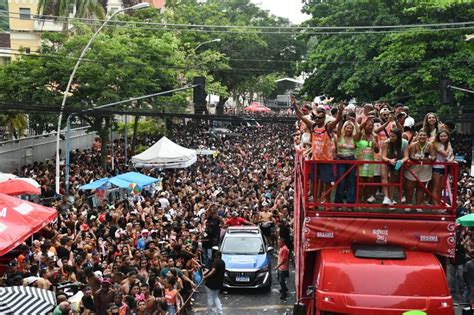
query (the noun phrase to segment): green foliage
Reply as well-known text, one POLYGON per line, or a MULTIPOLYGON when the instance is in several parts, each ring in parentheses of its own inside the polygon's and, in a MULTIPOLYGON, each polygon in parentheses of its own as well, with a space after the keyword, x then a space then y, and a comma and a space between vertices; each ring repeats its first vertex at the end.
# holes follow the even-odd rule
MULTIPOLYGON (((5 32, 9 30, 9 16, 7 12, 0 12, 0 32, 5 32)), ((6 0, 0 0, 0 10, 4 11, 8 11, 8 1, 6 0)))
POLYGON ((38 12, 45 15, 63 16, 66 17, 75 9, 76 13, 76 17, 85 18, 92 18, 105 19, 105 10, 101 3, 101 1, 97 0, 79 0, 81 1, 73 0, 39 0, 38 5, 38 12))
MULTIPOLYGON (((138 132, 137 136, 141 137, 153 135, 164 134, 164 128, 162 122, 155 119, 149 118, 138 122, 138 132)), ((125 123, 117 123, 118 127, 117 129, 120 134, 124 135, 125 131, 125 123)), ((129 138, 132 135, 134 127, 134 123, 129 121, 128 126, 128 134, 129 138)))
MULTIPOLYGON (((66 108, 81 110, 134 97, 152 94, 180 87, 178 80, 179 72, 175 65, 184 65, 184 53, 179 50, 177 37, 170 33, 154 33, 131 27, 106 30, 98 36, 87 53, 74 78, 71 94, 67 99, 66 108)), ((68 80, 76 60, 92 34, 88 26, 78 25, 75 36, 71 37, 57 34, 46 34, 44 38, 46 42, 39 55, 25 56, 0 69, 0 99, 31 104, 54 105, 59 106, 68 80)), ((178 92, 171 97, 152 98, 132 104, 126 104, 121 107, 129 106, 156 109, 160 111, 182 111, 186 104, 187 94, 178 92)), ((93 130, 106 135, 114 120, 89 112, 82 117, 91 124, 93 130)), ((55 125, 56 116, 49 122, 55 125)), ((49 124, 42 122, 37 124, 44 126, 49 124)))
MULTIPOLYGON (((194 53, 202 60, 211 49, 220 53, 225 64, 220 63, 198 62, 199 65, 208 69, 208 83, 219 82, 232 94, 247 94, 253 92, 268 94, 268 92, 256 87, 252 84, 260 81, 268 75, 278 73, 291 75, 295 73, 297 61, 301 58, 304 48, 304 44, 294 36, 283 36, 279 34, 266 34, 259 29, 247 29, 235 27, 227 30, 213 32, 187 31, 180 34, 182 45, 186 47, 195 47, 200 43, 217 38, 222 40, 218 43, 207 44, 194 53)), ((210 0, 206 1, 188 0, 167 0, 166 21, 170 23, 204 25, 263 26, 288 26, 290 21, 270 15, 267 11, 262 10, 248 0, 210 0)), ((263 87, 269 85, 259 85, 263 87)))
MULTIPOLYGON (((442 79, 451 79, 456 86, 472 87, 474 74, 473 66, 474 56, 473 44, 465 41, 465 35, 471 33, 472 29, 456 30, 431 30, 411 28, 407 30, 397 30, 390 32, 352 34, 334 34, 307 36, 306 41, 311 46, 304 69, 310 76, 305 83, 303 91, 310 97, 323 94, 334 96, 338 99, 354 97, 361 101, 387 100, 393 102, 403 101, 419 112, 430 110, 445 111, 441 103, 439 84, 442 79)), ((333 1, 322 2, 314 0, 306 3, 305 10, 314 16, 307 24, 312 26, 387 25, 459 22, 474 20, 474 2, 450 1, 333 1)), ((456 102, 463 102, 468 96, 461 93, 455 93, 456 102)))

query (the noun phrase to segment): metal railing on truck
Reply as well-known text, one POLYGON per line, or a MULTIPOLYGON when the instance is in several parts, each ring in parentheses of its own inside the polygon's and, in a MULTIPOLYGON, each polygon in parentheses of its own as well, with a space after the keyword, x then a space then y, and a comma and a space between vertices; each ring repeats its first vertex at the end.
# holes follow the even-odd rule
POLYGON ((386 182, 382 182, 381 177, 373 177, 371 181, 361 180, 360 168, 372 164, 376 167, 388 167, 387 163, 380 161, 348 160, 333 160, 327 161, 305 160, 302 166, 303 176, 301 176, 303 183, 303 193, 304 207, 307 212, 312 210, 334 212, 364 212, 367 217, 384 213, 391 214, 395 216, 413 215, 413 211, 425 216, 442 215, 455 215, 458 185, 458 178, 459 168, 457 162, 408 162, 403 164, 397 172, 391 172, 392 178, 386 182), (398 188, 397 200, 396 204, 384 205, 381 197, 370 203, 365 199, 361 198, 361 191, 368 187, 384 188, 382 187, 398 188), (422 182, 414 169, 416 165, 423 166, 436 166, 436 173, 441 176, 441 196, 433 194, 433 179, 427 182, 422 182), (334 194, 341 183, 348 180, 350 176, 354 176, 350 182, 355 184, 355 202, 342 201, 336 202, 334 194), (414 198, 405 202, 401 202, 406 194, 406 181, 405 174, 409 174, 415 183, 415 187, 424 193, 423 203, 417 204, 413 202, 414 198), (317 174, 322 171, 333 173, 334 181, 327 183, 322 183, 327 174, 317 174), (344 171, 337 174, 338 166, 345 166, 344 171), (321 168, 323 164, 325 169, 321 168))

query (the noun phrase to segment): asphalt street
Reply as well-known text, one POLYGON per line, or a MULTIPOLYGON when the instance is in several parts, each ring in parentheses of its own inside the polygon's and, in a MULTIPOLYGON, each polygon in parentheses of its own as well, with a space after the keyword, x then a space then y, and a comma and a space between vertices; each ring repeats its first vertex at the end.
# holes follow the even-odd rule
MULTIPOLYGON (((276 273, 272 273, 272 286, 271 291, 259 290, 242 289, 222 290, 219 296, 223 305, 224 314, 229 315, 246 315, 275 314, 288 315, 292 314, 293 306, 295 302, 295 292, 294 275, 295 277, 294 265, 292 265, 290 271, 290 277, 287 281, 289 292, 287 299, 283 301, 279 299, 280 295, 279 291, 280 287, 276 278, 276 273)), ((205 315, 207 311, 206 300, 206 294, 204 288, 200 288, 198 292, 194 297, 192 312, 193 315, 205 315)), ((459 304, 461 300, 460 294, 454 294, 453 298, 455 305, 455 315, 462 315, 462 310, 463 306, 459 304)), ((272 265, 275 266, 276 262, 275 260, 272 265)))
MULTIPOLYGON (((280 287, 276 276, 276 272, 272 272, 272 286, 270 291, 266 290, 242 289, 222 290, 219 296, 223 306, 224 314, 229 315, 283 314, 287 315, 292 314, 293 304, 295 303, 294 264, 290 268, 290 276, 287 280, 287 285, 289 289, 288 298, 285 300, 280 300, 280 295, 279 291, 280 287)), ((197 315, 203 315, 207 313, 206 294, 204 288, 200 288, 199 293, 195 295, 192 314, 197 315)), ((276 258, 272 265, 276 266, 276 258)))

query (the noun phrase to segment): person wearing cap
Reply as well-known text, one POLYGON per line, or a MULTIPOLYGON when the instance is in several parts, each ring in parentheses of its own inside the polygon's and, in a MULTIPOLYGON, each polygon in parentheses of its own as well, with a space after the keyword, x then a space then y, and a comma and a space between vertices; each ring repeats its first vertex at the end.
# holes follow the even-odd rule
POLYGON ((415 121, 413 117, 409 115, 409 110, 410 110, 408 106, 403 106, 403 112, 407 115, 404 122, 404 127, 406 127, 413 128, 415 124, 415 121))
POLYGON ((231 214, 231 218, 227 219, 225 223, 226 226, 233 226, 248 225, 255 226, 255 224, 244 219, 245 218, 240 217, 237 211, 233 211, 231 214))

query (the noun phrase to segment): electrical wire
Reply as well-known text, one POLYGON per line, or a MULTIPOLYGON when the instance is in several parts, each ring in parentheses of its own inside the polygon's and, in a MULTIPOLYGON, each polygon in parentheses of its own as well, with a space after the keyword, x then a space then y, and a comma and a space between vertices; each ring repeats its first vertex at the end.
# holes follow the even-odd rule
MULTIPOLYGON (((427 28, 451 26, 457 26, 474 25, 474 21, 460 22, 437 23, 423 24, 411 24, 389 25, 369 25, 363 26, 359 25, 341 26, 266 26, 244 25, 219 25, 197 24, 162 23, 155 22, 126 21, 127 24, 144 25, 155 25, 163 27, 169 26, 191 28, 222 28, 227 29, 227 28, 250 29, 271 29, 278 30, 282 29, 311 30, 336 30, 359 29, 390 29, 413 28, 427 28)), ((105 20, 87 18, 71 17, 48 15, 48 19, 76 20, 86 22, 98 22, 103 23, 105 20)), ((20 15, 20 13, 6 10, 0 10, 2 12, 16 15, 20 15)), ((110 21, 107 23, 122 23, 125 21, 110 21)), ((43 15, 34 15, 38 17, 43 15)))

